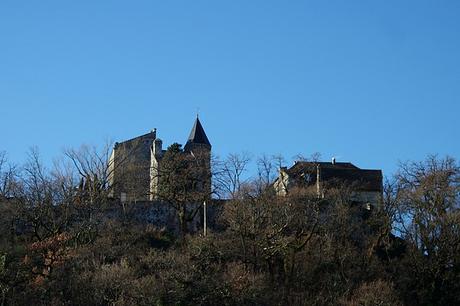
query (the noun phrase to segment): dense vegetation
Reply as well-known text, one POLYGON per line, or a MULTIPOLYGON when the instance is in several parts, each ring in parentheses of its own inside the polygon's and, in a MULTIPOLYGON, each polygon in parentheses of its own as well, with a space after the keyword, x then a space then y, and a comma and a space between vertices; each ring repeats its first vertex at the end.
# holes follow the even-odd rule
POLYGON ((386 182, 383 200, 379 207, 369 211, 352 202, 353 189, 349 186, 329 190, 324 199, 307 189, 294 190, 286 197, 276 197, 270 187, 272 166, 267 159, 259 160, 259 173, 251 180, 243 180, 241 175, 247 160, 241 156, 233 155, 219 164, 215 176, 220 188, 230 199, 225 206, 219 222, 225 227, 220 231, 209 231, 205 238, 199 233, 178 235, 150 224, 140 224, 129 218, 106 218, 107 206, 119 204, 108 202, 104 158, 88 149, 65 152, 71 163, 63 161, 49 172, 44 168, 37 153, 33 151, 28 162, 20 167, 9 165, 4 154, 0 156, 0 305, 290 305, 460 305, 460 169, 455 159, 430 157, 424 161, 402 164, 397 174, 386 182))

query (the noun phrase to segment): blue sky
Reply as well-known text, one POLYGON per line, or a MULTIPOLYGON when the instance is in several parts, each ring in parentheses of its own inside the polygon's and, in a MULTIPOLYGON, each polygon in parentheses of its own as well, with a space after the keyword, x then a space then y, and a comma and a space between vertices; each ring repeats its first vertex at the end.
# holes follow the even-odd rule
POLYGON ((364 168, 382 168, 387 175, 394 171, 399 160, 419 160, 432 153, 460 158, 459 131, 460 91, 460 1, 237 1, 82 1, 33 1, 1 0, 0 8, 0 150, 6 150, 13 161, 22 162, 30 145, 38 146, 46 162, 50 161, 68 147, 77 147, 81 144, 102 144, 108 139, 120 141, 145 133, 155 127, 165 144, 185 142, 199 107, 200 117, 216 154, 223 156, 231 152, 249 151, 253 154, 282 154, 289 160, 298 153, 306 155, 319 151, 325 161, 336 155, 339 161, 350 161, 364 168))

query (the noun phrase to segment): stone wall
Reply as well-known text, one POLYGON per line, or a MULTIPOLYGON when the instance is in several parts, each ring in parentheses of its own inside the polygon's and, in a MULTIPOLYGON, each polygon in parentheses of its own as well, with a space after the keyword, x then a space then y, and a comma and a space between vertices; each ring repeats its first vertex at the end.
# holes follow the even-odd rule
MULTIPOLYGON (((150 224, 160 228, 164 228, 174 233, 178 234, 180 229, 176 210, 170 204, 159 201, 146 201, 132 202, 123 204, 118 201, 114 201, 109 209, 106 211, 105 216, 111 219, 127 220, 141 224, 150 224)), ((224 228, 219 219, 226 201, 220 201, 214 200, 206 205, 207 213, 207 229, 213 231, 219 231, 224 228)), ((203 204, 199 205, 191 205, 190 208, 193 209, 197 208, 198 211, 193 220, 188 225, 188 230, 190 233, 203 232, 203 204)))

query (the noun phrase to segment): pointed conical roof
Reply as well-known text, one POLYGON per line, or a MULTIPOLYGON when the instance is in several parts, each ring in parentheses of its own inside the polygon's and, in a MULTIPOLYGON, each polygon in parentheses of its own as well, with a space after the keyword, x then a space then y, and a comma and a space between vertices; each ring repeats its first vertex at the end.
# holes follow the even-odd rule
POLYGON ((206 145, 211 146, 211 145, 201 124, 198 117, 197 117, 186 144, 202 144, 206 145))

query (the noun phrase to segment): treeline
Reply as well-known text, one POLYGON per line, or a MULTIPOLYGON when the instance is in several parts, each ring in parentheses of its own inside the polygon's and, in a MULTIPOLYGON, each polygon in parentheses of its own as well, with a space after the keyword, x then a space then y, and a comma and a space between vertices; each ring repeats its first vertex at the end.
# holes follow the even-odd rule
MULTIPOLYGON (((138 224, 127 214, 121 218, 106 218, 105 211, 109 206, 118 205, 123 212, 136 203, 115 203, 108 200, 107 155, 88 148, 65 151, 65 157, 50 170, 45 169, 37 152, 32 150, 27 162, 21 166, 10 165, 4 153, 0 155, 0 305, 313 305, 460 305, 460 167, 454 158, 430 156, 424 161, 402 163, 396 175, 385 182, 382 203, 370 210, 354 203, 352 186, 343 186, 328 190, 324 197, 318 198, 314 190, 304 189, 293 190, 285 197, 276 196, 270 185, 276 172, 277 160, 264 157, 257 160, 258 170, 252 179, 243 179, 249 160, 245 155, 232 155, 221 161, 213 161, 214 191, 228 197, 219 220, 223 230, 211 231, 204 237, 201 232, 176 234, 149 224, 138 224)), ((181 189, 170 188, 167 194, 174 194, 174 198, 163 199, 175 204, 174 199, 188 199, 185 195, 178 195, 181 189)), ((179 163, 182 168, 178 172, 182 177, 190 164, 179 163)), ((170 172, 175 170, 171 161, 170 172)))

